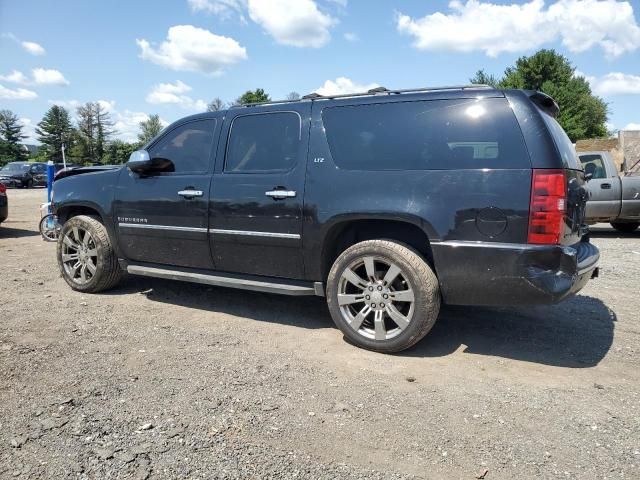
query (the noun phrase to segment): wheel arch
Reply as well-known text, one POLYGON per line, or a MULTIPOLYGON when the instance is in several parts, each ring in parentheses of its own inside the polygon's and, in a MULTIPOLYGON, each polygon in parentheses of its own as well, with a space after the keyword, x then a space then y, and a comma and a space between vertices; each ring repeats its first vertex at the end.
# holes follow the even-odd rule
POLYGON ((320 263, 320 269, 323 281, 325 281, 334 262, 342 252, 351 246, 362 241, 378 239, 393 240, 401 242, 415 249, 435 271, 434 257, 431 247, 431 240, 423 223, 418 219, 413 220, 382 217, 365 217, 344 219, 337 221, 331 225, 324 237, 321 250, 320 263))

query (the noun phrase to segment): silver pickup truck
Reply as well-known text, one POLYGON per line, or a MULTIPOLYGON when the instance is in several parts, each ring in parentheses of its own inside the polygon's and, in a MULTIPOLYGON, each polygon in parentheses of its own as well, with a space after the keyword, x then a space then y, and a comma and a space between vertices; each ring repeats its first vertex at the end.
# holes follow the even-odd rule
POLYGON ((586 206, 586 222, 590 224, 602 222, 610 223, 616 230, 627 233, 635 231, 640 225, 640 174, 620 176, 609 153, 602 151, 594 151, 592 152, 579 152, 579 157, 586 175, 590 175, 590 179, 587 184, 590 196, 586 206))

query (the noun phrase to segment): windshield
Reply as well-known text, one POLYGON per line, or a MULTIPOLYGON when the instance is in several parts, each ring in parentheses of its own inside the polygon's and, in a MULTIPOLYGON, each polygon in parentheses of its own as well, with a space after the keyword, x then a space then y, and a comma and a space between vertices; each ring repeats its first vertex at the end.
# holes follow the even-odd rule
POLYGON ((22 172, 30 170, 29 169, 29 165, 26 164, 10 163, 6 165, 0 170, 0 171, 8 173, 18 173, 22 172))

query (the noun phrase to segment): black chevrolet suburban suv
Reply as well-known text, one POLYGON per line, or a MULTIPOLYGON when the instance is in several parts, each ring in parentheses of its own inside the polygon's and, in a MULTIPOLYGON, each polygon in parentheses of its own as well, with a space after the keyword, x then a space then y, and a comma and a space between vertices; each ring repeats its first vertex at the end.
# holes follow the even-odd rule
POLYGON ((571 142, 554 117, 559 113, 556 103, 544 93, 470 86, 411 90, 376 89, 366 93, 328 97, 312 94, 300 100, 240 106, 223 111, 198 114, 175 122, 130 159, 123 168, 70 176, 54 183, 52 208, 61 226, 56 255, 64 279, 76 291, 97 292, 114 286, 125 273, 292 295, 325 295, 333 320, 348 339, 359 346, 381 352, 398 352, 415 344, 433 328, 441 303, 463 305, 545 304, 558 302, 581 289, 597 272, 599 251, 588 242, 583 221, 587 197, 584 175, 571 142))

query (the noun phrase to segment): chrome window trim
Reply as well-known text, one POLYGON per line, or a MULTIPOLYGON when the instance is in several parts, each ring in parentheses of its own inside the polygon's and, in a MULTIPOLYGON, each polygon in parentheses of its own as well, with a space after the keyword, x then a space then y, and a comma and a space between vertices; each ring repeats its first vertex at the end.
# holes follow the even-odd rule
POLYGON ((177 226, 159 225, 147 224, 125 223, 118 223, 119 227, 123 227, 144 229, 165 230, 177 231, 194 232, 199 232, 208 233, 208 228, 186 227, 177 226))
POLYGON ((264 237, 277 238, 301 239, 300 234, 283 233, 269 232, 253 231, 237 230, 215 229, 209 229, 210 232, 214 234, 238 235, 253 236, 264 237))

